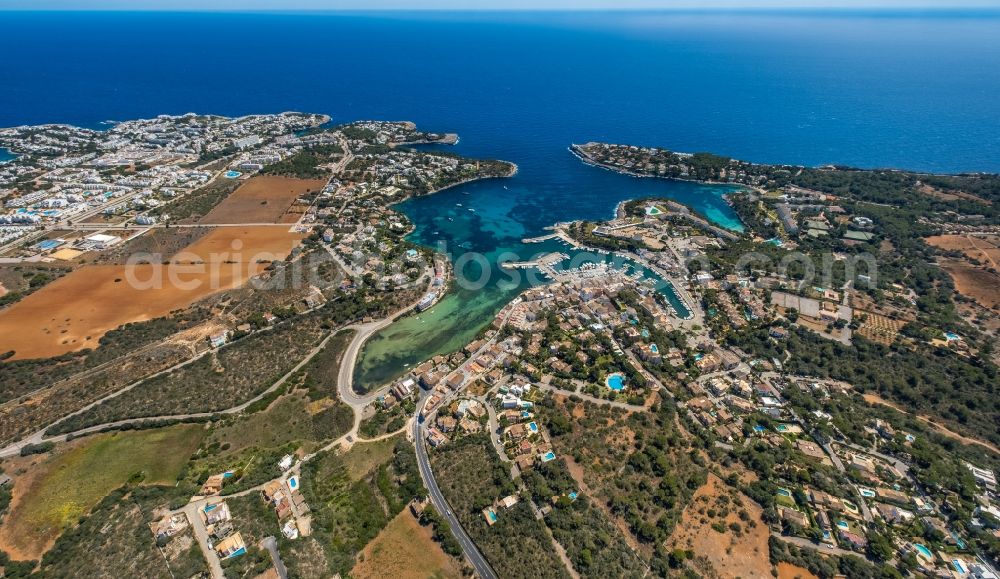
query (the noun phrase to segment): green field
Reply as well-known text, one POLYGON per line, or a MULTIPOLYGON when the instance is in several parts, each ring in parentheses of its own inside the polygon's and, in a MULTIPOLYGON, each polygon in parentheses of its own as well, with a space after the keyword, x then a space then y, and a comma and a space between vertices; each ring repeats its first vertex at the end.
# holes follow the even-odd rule
POLYGON ((167 428, 96 435, 82 441, 65 452, 56 454, 38 466, 38 473, 25 489, 18 489, 26 493, 13 507, 0 530, 2 540, 22 553, 40 555, 45 546, 67 527, 73 524, 110 492, 141 473, 145 484, 172 484, 205 434, 201 425, 181 425, 167 428))
POLYGON ((346 453, 340 457, 343 464, 351 481, 356 481, 362 479, 377 466, 386 462, 393 456, 396 443, 400 440, 401 436, 396 436, 374 442, 360 442, 356 444, 346 453))

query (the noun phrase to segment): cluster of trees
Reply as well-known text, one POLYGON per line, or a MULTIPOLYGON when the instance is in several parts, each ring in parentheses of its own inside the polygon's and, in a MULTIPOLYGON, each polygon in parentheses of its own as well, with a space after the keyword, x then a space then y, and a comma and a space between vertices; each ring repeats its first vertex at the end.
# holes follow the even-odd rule
POLYGON ((326 144, 309 147, 278 162, 267 166, 262 170, 260 174, 290 176, 305 179, 316 179, 328 177, 329 172, 318 166, 331 162, 335 157, 343 154, 343 148, 333 144, 326 144))
POLYGON ((987 360, 966 358, 945 350, 919 344, 884 346, 856 337, 853 346, 845 346, 796 327, 782 345, 768 338, 767 328, 747 328, 727 334, 727 341, 756 356, 782 359, 783 347, 792 355, 785 365, 786 370, 796 374, 831 378, 848 382, 861 392, 874 392, 899 402, 919 413, 931 413, 985 440, 1000 444, 1000 432, 995 428, 1000 414, 1000 399, 997 395, 998 368, 987 360))
POLYGON ((822 579, 831 579, 837 576, 843 576, 860 579, 899 579, 903 577, 897 569, 887 564, 877 566, 870 563, 860 556, 829 556, 812 549, 800 548, 773 537, 769 537, 769 551, 771 562, 775 564, 782 562, 787 562, 804 568, 822 579))
POLYGON ((498 498, 517 493, 517 487, 510 476, 509 467, 503 464, 492 447, 487 434, 478 434, 457 439, 435 450, 431 458, 437 482, 463 527, 500 577, 521 577, 527 575, 541 578, 568 577, 564 566, 555 555, 550 538, 543 523, 536 519, 524 497, 511 509, 498 509, 498 521, 492 526, 487 525, 481 513, 482 509, 493 505, 498 498))
POLYGON ((625 541, 621 533, 593 503, 594 498, 582 494, 562 459, 540 464, 533 469, 522 474, 522 479, 531 493, 534 501, 539 505, 552 504, 552 511, 546 516, 546 523, 551 530, 555 539, 563 546, 575 569, 583 575, 597 577, 641 577, 645 575, 646 565, 625 541), (571 500, 568 494, 577 491, 577 499, 571 500))

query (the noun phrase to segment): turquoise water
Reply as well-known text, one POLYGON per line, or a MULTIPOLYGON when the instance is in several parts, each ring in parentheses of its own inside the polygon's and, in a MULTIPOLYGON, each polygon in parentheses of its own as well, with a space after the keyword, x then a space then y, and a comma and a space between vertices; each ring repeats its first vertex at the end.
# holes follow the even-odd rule
POLYGON ((791 497, 791 492, 787 489, 779 487, 777 490, 777 494, 778 494, 785 497, 791 497))
POLYGON ((12 160, 17 157, 8 150, 4 148, 0 148, 0 163, 12 160))
POLYGON ((624 388, 624 379, 621 374, 615 373, 608 376, 607 381, 607 386, 612 390, 616 392, 622 391, 624 388))
POLYGON ((556 455, 552 451, 548 451, 542 458, 543 462, 548 462, 555 459, 556 455))
MULTIPOLYGON (((564 148, 539 156, 524 156, 514 151, 499 156, 519 164, 519 173, 511 178, 474 182, 431 195, 407 200, 394 206, 416 225, 407 239, 449 255, 462 279, 482 283, 473 287, 458 287, 427 312, 407 317, 373 336, 364 346, 354 373, 357 388, 367 390, 385 383, 432 356, 460 349, 478 333, 508 301, 526 288, 548 281, 532 271, 504 270, 497 265, 500 261, 526 260, 543 253, 562 252, 575 256, 579 253, 555 239, 539 243, 522 243, 522 239, 544 235, 554 222, 578 219, 602 220, 612 218, 618 202, 634 198, 667 197, 687 205, 722 226, 737 229, 743 227, 723 196, 739 188, 731 185, 704 185, 688 182, 630 177, 584 164, 564 148)), ((659 288, 681 317, 690 313, 666 285, 659 288)), ((458 147, 445 149, 465 154, 469 146, 464 138, 458 147)), ((655 273, 637 266, 647 278, 656 279, 655 273)), ((610 261, 614 258, 594 254, 595 261, 610 261)))
POLYGON ((914 543, 913 545, 915 549, 925 556, 928 559, 933 560, 933 555, 931 551, 925 546, 921 544, 914 543))

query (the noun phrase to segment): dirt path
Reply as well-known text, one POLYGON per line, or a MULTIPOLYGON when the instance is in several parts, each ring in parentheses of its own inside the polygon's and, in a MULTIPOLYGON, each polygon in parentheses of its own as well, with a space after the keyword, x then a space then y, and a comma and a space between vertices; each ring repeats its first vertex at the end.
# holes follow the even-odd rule
POLYGON ((966 444, 978 445, 1000 455, 1000 448, 988 442, 967 437, 951 430, 926 416, 913 414, 894 403, 886 400, 875 394, 863 394, 864 400, 869 403, 887 406, 907 415, 912 416, 927 424, 939 433, 950 438, 961 441, 966 444))
POLYGON ((974 248, 982 254, 990 263, 993 268, 996 269, 998 268, 997 263, 986 249, 996 249, 993 247, 991 247, 984 249, 978 246, 973 236, 970 235, 965 237, 974 248))

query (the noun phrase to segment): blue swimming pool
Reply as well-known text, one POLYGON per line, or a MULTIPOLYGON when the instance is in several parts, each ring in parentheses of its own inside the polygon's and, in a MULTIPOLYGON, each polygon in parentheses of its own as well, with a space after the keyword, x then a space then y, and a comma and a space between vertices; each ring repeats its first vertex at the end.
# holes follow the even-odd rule
POLYGON ((913 547, 923 556, 929 560, 933 560, 933 555, 931 551, 925 546, 921 544, 915 543, 914 542, 913 547))
POLYGON ((841 520, 836 523, 837 527, 844 530, 849 530, 849 526, 848 522, 841 520))
POLYGON ((658 353, 658 346, 654 343, 653 342, 650 346, 650 351, 655 354, 658 353))
POLYGON ((777 489, 777 493, 782 496, 789 497, 791 497, 792 493, 787 489, 780 487, 777 489))
POLYGON ((548 462, 555 459, 556 455, 551 450, 541 457, 543 462, 548 462))
POLYGON ((237 171, 231 170, 230 170, 225 173, 225 177, 231 179, 235 179, 241 176, 242 174, 243 173, 237 171))
POLYGON ((534 433, 538 433, 538 428, 537 423, 533 422, 532 422, 528 424, 529 429, 534 433))
POLYGON ((618 373, 613 374, 609 375, 606 381, 608 387, 612 390, 618 392, 624 390, 624 377, 618 373))

